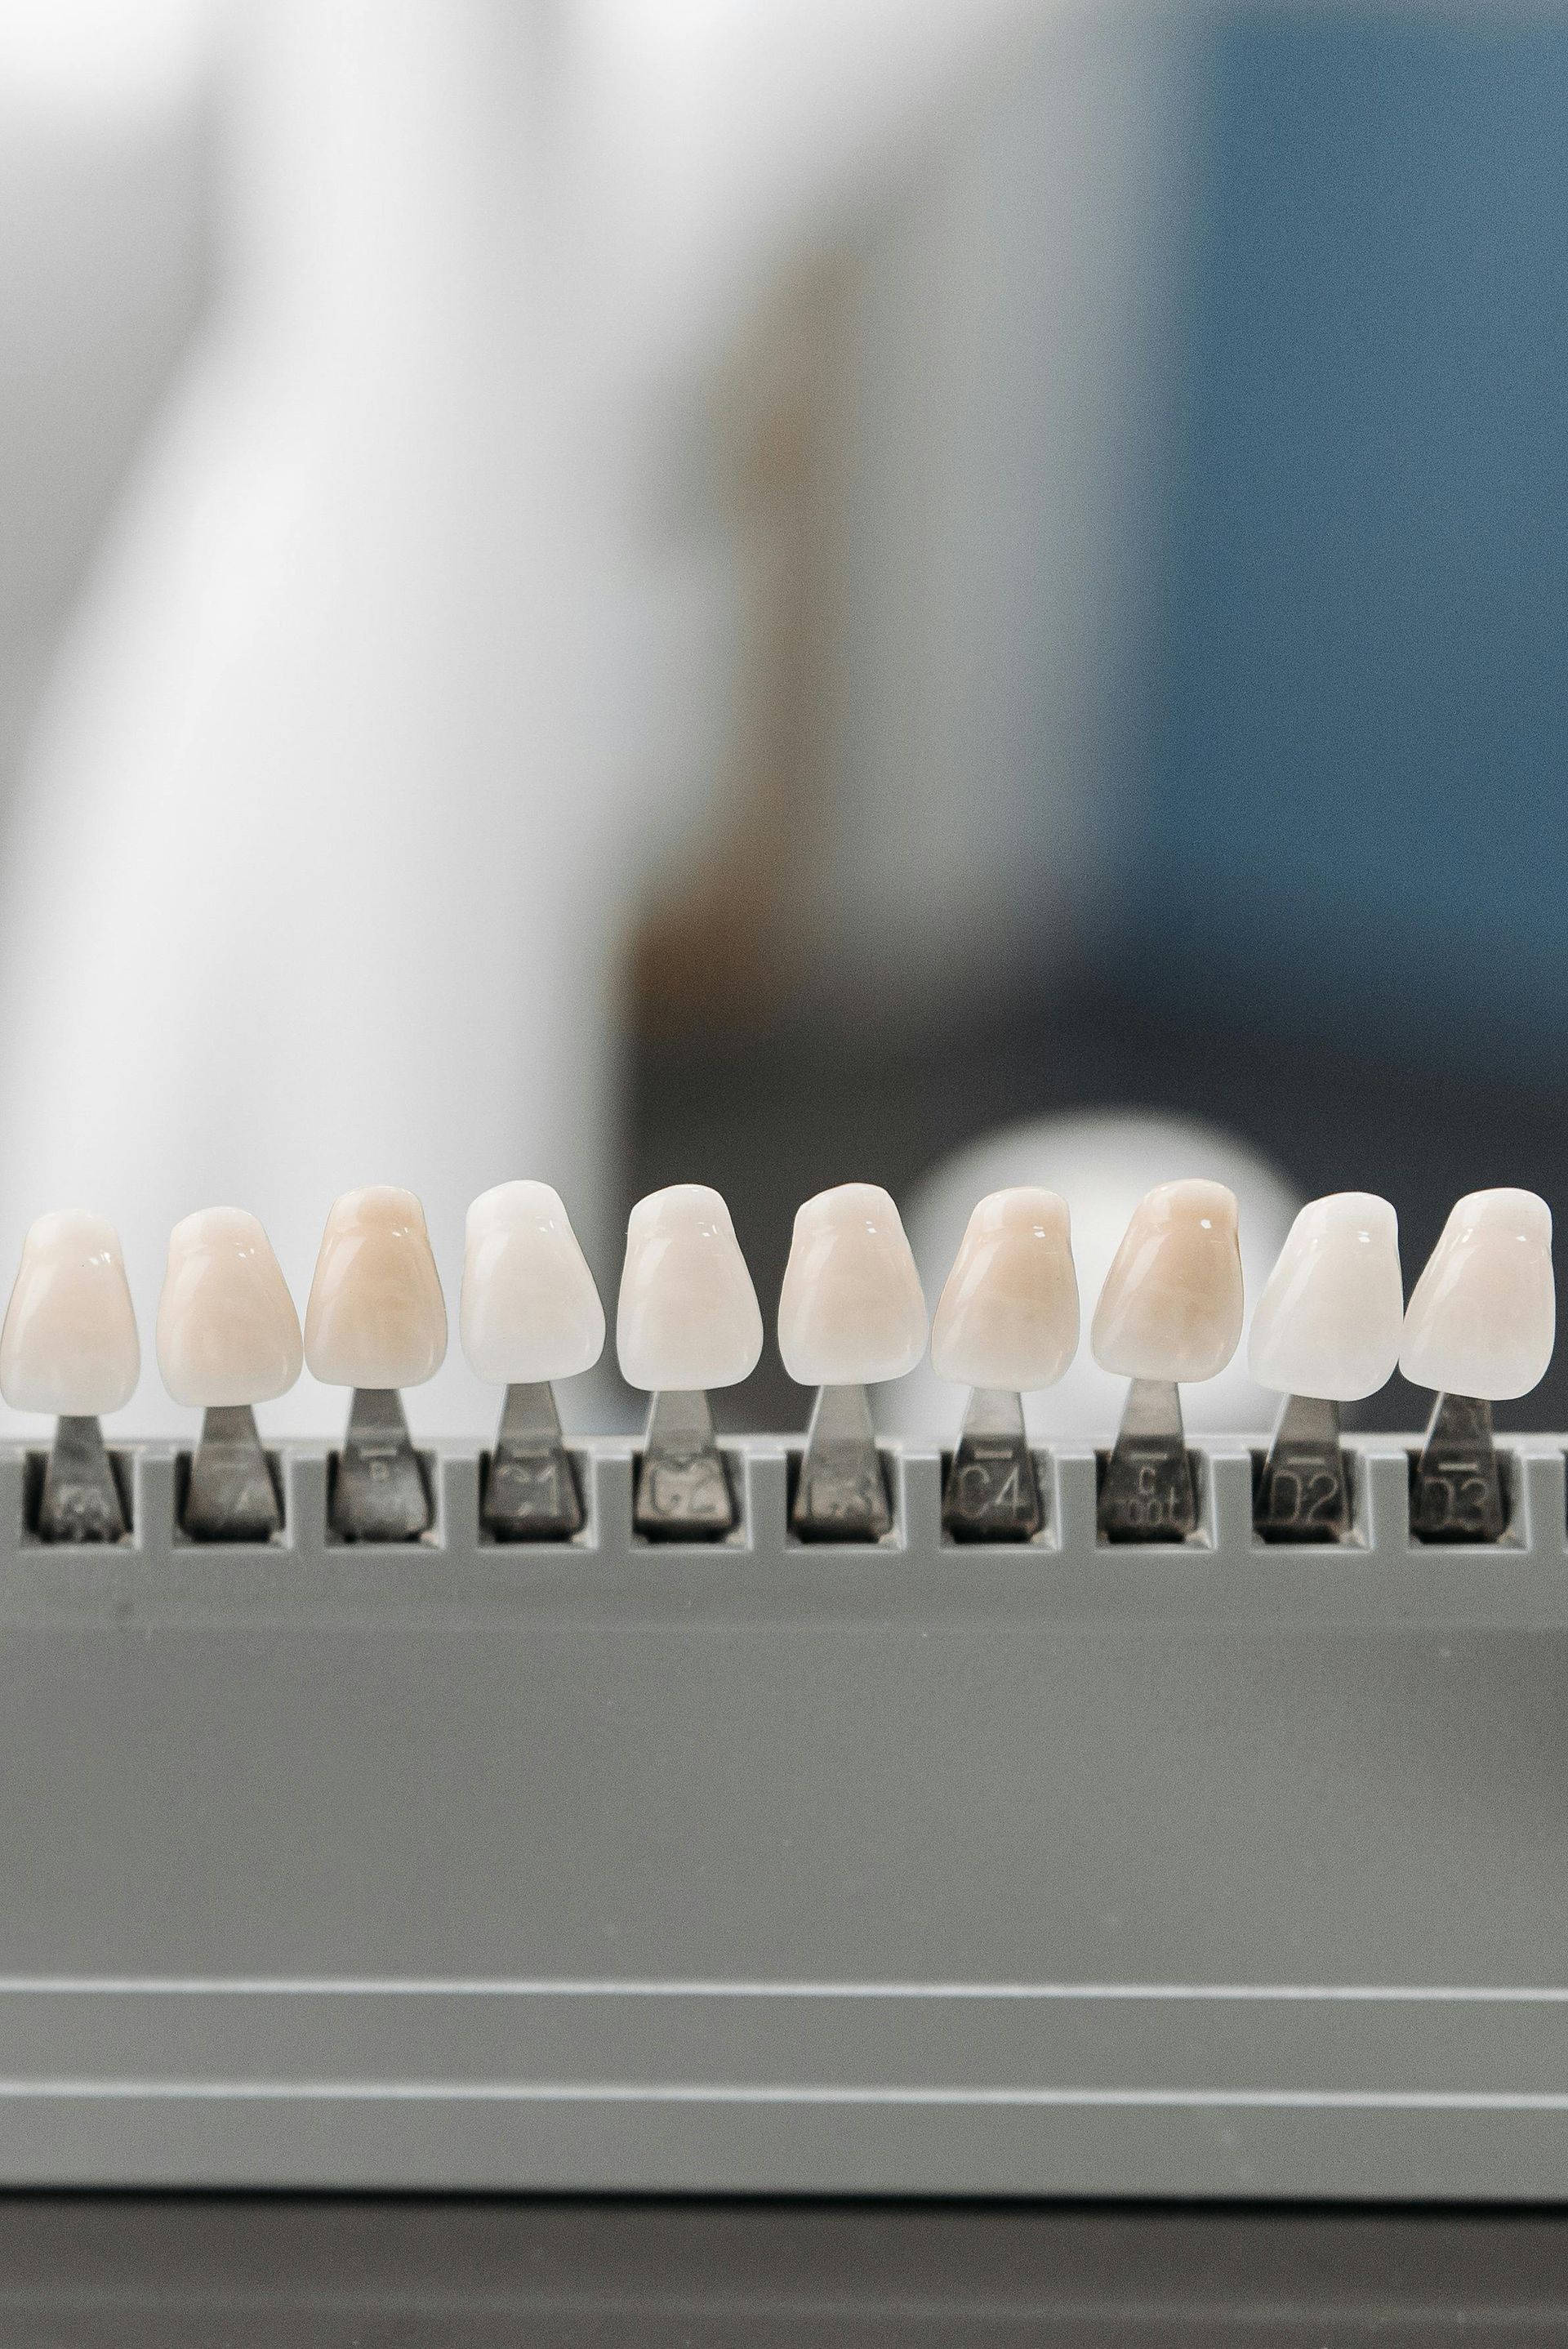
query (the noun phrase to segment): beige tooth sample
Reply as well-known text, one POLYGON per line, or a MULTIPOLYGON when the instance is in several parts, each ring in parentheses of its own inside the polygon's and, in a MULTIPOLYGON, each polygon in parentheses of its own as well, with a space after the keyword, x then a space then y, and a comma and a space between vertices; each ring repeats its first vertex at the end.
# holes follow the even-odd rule
POLYGON ((184 1217, 170 1233, 167 1267, 157 1319, 157 1354, 163 1383, 175 1402, 207 1409, 251 1406, 280 1397, 294 1386, 303 1363, 299 1317, 265 1231, 256 1216, 236 1207, 218 1206, 184 1217))
POLYGON ((1186 1383, 1214 1378, 1230 1361, 1241 1335, 1243 1304, 1235 1196, 1226 1186, 1207 1180, 1185 1179, 1160 1185, 1149 1192, 1134 1212, 1101 1290, 1090 1330, 1094 1357, 1104 1370, 1135 1380, 1186 1383))
POLYGON ((0 1337, 0 1391, 11 1408, 69 1418, 97 1418, 122 1408, 134 1392, 139 1373, 139 1350, 134 1313, 116 1229, 105 1217, 81 1209, 45 1214, 30 1226, 0 1337))
POLYGON ((760 1356, 763 1332, 759 1304, 723 1197, 709 1186, 686 1183, 656 1192, 638 1200, 630 1216, 617 1312, 616 1344, 621 1372, 630 1385, 644 1392, 697 1392, 734 1385, 749 1376, 760 1356))
POLYGON ((394 1390, 417 1385, 431 1378, 444 1359, 447 1340, 446 1310, 422 1209, 414 1193, 396 1186, 377 1185, 343 1194, 328 1215, 304 1320, 304 1356, 312 1375, 323 1382, 366 1390, 394 1390))
POLYGON ((468 1211, 459 1320, 462 1351, 476 1377, 503 1386, 551 1383, 584 1372, 599 1360, 605 1333, 604 1314, 593 1277, 558 1193, 542 1181, 517 1180, 498 1185, 477 1197, 468 1211))
POLYGON ((1538 1385, 1550 1362, 1554 1340, 1555 1309, 1551 1212, 1539 1195, 1520 1189, 1500 1188, 1472 1193, 1458 1201, 1412 1295, 1405 1319, 1399 1368, 1411 1383, 1442 1393, 1497 1402, 1519 1398, 1538 1385))
POLYGON ((778 1331, 779 1352, 789 1378, 806 1386, 860 1386, 898 1379, 914 1369, 924 1352, 928 1319, 919 1276, 896 1206, 886 1190, 873 1185, 851 1182, 818 1194, 799 1209, 779 1300, 778 1331))
POLYGON ((1065 1372, 1076 1353, 1079 1332, 1079 1304, 1067 1203, 1055 1192, 1032 1185, 994 1192, 976 1205, 941 1296, 932 1327, 932 1367, 939 1377, 960 1385, 1026 1394, 1052 1386, 1065 1372))
POLYGON ((1249 1338, 1249 1371, 1258 1383, 1279 1393, 1338 1402, 1360 1400, 1378 1391, 1393 1374, 1398 1357, 1404 1310, 1397 1215, 1389 1202, 1375 1195, 1348 1191, 1311 1201, 1297 1216, 1253 1314, 1249 1338))

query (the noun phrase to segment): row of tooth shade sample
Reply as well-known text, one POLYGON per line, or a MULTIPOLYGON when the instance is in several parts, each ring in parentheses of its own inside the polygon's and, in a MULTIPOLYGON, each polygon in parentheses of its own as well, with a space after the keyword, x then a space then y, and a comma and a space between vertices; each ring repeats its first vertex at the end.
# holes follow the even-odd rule
MULTIPOLYGON (((1333 1530, 1348 1505, 1336 1419, 1339 1403, 1372 1393, 1396 1369, 1441 1395, 1422 1461, 1432 1506, 1459 1537, 1485 1529, 1503 1505, 1490 1439, 1490 1403, 1525 1393, 1545 1371, 1555 1331, 1550 1212, 1532 1193, 1495 1189, 1460 1201, 1406 1309, 1393 1207, 1369 1194, 1340 1193, 1303 1209, 1256 1307, 1249 1342, 1253 1374, 1287 1398, 1266 1474, 1282 1537, 1333 1530)), ((157 1323, 159 1364, 173 1399, 209 1414, 196 1464, 197 1512, 248 1538, 276 1516, 251 1409, 288 1391, 302 1369, 356 1392, 339 1484, 345 1531, 365 1538, 410 1538, 428 1524, 429 1503, 397 1395, 433 1375, 447 1350, 446 1309, 420 1203, 386 1185, 344 1195, 328 1216, 302 1332, 284 1278, 257 1219, 236 1208, 206 1209, 175 1226, 157 1323)), ((1090 1336, 1097 1361, 1132 1383, 1107 1480, 1106 1525, 1123 1539, 1191 1533, 1196 1509, 1177 1390, 1223 1370, 1242 1336, 1243 1303, 1233 1195, 1217 1184, 1188 1179, 1157 1186, 1136 1209, 1099 1294, 1090 1336)), ((708 1187, 680 1185, 639 1201, 629 1221, 615 1330, 622 1374, 655 1397, 639 1489, 639 1524, 671 1536, 727 1531, 735 1504, 704 1398, 748 1376, 764 1342, 761 1310, 722 1197, 708 1187)), ((792 1378, 820 1390, 796 1503, 798 1528, 830 1537, 885 1531, 889 1501, 863 1390, 913 1370, 927 1344, 926 1301, 894 1202, 877 1186, 851 1183, 819 1195, 799 1210, 777 1317, 780 1354, 792 1378)), ((1040 1509, 1019 1398, 1060 1378, 1079 1343, 1079 1306, 1067 1204, 1048 1189, 995 1193, 975 1209, 930 1331, 934 1370, 973 1394, 953 1466, 952 1520, 975 1534, 1028 1532, 1040 1509)), ((477 1375, 508 1391, 495 1456, 492 1529, 518 1536, 572 1530, 582 1517, 551 1389, 598 1361, 605 1316, 562 1200, 547 1185, 512 1181, 481 1195, 468 1215, 460 1317, 462 1347, 477 1375)), ((71 1211, 41 1217, 29 1233, 0 1339, 0 1390, 14 1407, 57 1415, 60 1538, 112 1537, 116 1512, 95 1422, 128 1401, 140 1369, 135 1319, 115 1231, 102 1217, 71 1211)))

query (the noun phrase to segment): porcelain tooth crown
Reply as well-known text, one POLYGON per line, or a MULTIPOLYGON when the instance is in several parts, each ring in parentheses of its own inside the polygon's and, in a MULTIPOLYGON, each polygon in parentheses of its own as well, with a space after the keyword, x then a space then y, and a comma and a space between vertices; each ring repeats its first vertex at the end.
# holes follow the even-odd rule
POLYGON ((798 1210, 779 1309, 779 1344, 785 1369, 793 1380, 807 1386, 866 1384, 903 1377, 918 1364, 925 1349, 928 1319, 919 1276, 896 1206, 887 1191, 871 1184, 847 1184, 819 1194, 798 1210))
POLYGON ((38 1217, 28 1231, 0 1339, 0 1391, 12 1409, 64 1416, 98 1417, 119 1410, 129 1400, 139 1376, 139 1349, 132 1303, 115 1227, 106 1218, 84 1210, 64 1210, 38 1217))
POLYGON ((1078 1350, 1079 1306, 1067 1204, 1056 1192, 1035 1187, 1017 1187, 991 1194, 975 1206, 938 1304, 932 1329, 932 1365, 937 1375, 961 1385, 1026 1393, 1051 1386, 1064 1374, 1078 1350))
POLYGON ((1344 1402, 1362 1399, 1386 1385, 1398 1362, 1403 1318, 1403 1296, 1396 1213, 1389 1202, 1374 1195, 1344 1192, 1311 1202, 1299 1212, 1253 1312, 1249 1337, 1249 1370, 1258 1383, 1277 1392, 1344 1402))
POLYGON ((1412 1294, 1405 1319, 1399 1366, 1406 1378, 1419 1387, 1493 1402, 1516 1399, 1537 1386, 1551 1360, 1555 1329, 1554 1283, 1551 1252, 1552 1217, 1544 1201, 1528 1191, 1501 1188, 1470 1194, 1458 1202, 1412 1294))
POLYGON ((1107 1371, 1134 1379, 1195 1383, 1216 1376, 1230 1361, 1241 1334, 1243 1303, 1235 1195, 1220 1184, 1203 1180, 1184 1180, 1156 1186, 1136 1208, 1103 1286, 1091 1327, 1094 1358, 1107 1371))
POLYGON ((709 1391, 738 1383, 749 1375, 760 1355, 763 1333, 759 1305, 722 1195, 706 1185, 680 1185, 646 1195, 631 1211, 618 1303, 616 1338, 621 1373, 631 1386, 643 1391, 709 1391))
POLYGON ((274 1254, 258 1218, 239 1208, 222 1206, 198 1211, 177 1224, 170 1235, 166 1272, 158 1311, 157 1355, 165 1387, 175 1402, 202 1408, 253 1405, 277 1398, 294 1387, 303 1367, 300 1320, 274 1254))
POLYGON ((496 1385, 535 1384, 567 1379, 593 1368, 603 1349, 606 1322, 596 1288, 559 1194, 543 1182, 517 1180, 490 1189, 474 1201, 468 1213, 459 1319, 462 1351, 476 1377, 496 1385))
POLYGON ((374 1186, 344 1194, 335 1201, 327 1219, 307 1307, 304 1338, 305 1361, 314 1377, 328 1384, 378 1390, 414 1387, 434 1375, 444 1357, 448 1336, 445 1306, 420 1203, 410 1191, 393 1186, 374 1186))

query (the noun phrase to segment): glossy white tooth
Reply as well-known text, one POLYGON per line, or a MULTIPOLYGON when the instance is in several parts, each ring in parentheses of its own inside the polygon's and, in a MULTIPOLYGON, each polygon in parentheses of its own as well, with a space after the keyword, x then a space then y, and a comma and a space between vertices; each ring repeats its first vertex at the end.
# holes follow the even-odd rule
POLYGON ((803 1385, 858 1385, 901 1378, 919 1364, 926 1343, 927 1314, 918 1273, 895 1204, 885 1189, 868 1184, 846 1184, 819 1194, 798 1209, 779 1309, 779 1347, 788 1374, 803 1385))
POLYGON ((493 1187, 476 1199, 468 1210, 459 1324, 463 1353, 476 1376, 495 1385, 531 1384, 567 1379, 593 1368, 603 1349, 606 1322, 596 1288, 558 1192, 541 1181, 516 1180, 493 1187))
POLYGON ((1240 1336, 1243 1307, 1235 1196, 1225 1186, 1206 1180, 1182 1180, 1156 1186, 1136 1208, 1104 1283, 1093 1319, 1090 1344, 1101 1368, 1128 1378, 1191 1382, 1215 1377, 1231 1361, 1240 1336))
POLYGON ((84 1210, 67 1210, 44 1215, 30 1226, 0 1337, 0 1392, 13 1409, 67 1416, 98 1416, 119 1410, 130 1399, 139 1375, 139 1350, 134 1313, 116 1229, 106 1218, 84 1210))
POLYGON ((1300 1210, 1253 1314, 1249 1340, 1249 1371, 1255 1381, 1276 1392, 1338 1402, 1357 1401, 1378 1391, 1393 1374, 1398 1356, 1403 1319, 1403 1295, 1395 1209, 1381 1196, 1352 1192, 1318 1198, 1300 1210))
POLYGON ((253 1405, 276 1398, 292 1389, 301 1373, 302 1348, 299 1317, 267 1236, 256 1216, 238 1208, 221 1206, 197 1212, 182 1219, 170 1233, 166 1272, 158 1310, 156 1340, 160 1369, 168 1392, 177 1403, 201 1408, 253 1405))
POLYGON ((1555 1301, 1551 1250, 1552 1217, 1544 1201, 1525 1190, 1501 1188, 1470 1194, 1457 1203, 1410 1299, 1398 1365, 1407 1380, 1427 1389, 1495 1402, 1522 1397, 1539 1382, 1550 1362, 1554 1340, 1555 1301))
POLYGON ((312 1375, 325 1383, 380 1390, 415 1386, 433 1376, 444 1358, 448 1333, 444 1301, 419 1200, 407 1189, 382 1185, 344 1194, 335 1201, 328 1216, 306 1310, 304 1356, 312 1375))
POLYGON ((618 1301, 616 1340, 621 1373, 632 1387, 644 1391, 703 1391, 732 1385, 749 1376, 760 1355, 763 1336, 760 1308, 723 1197, 707 1185, 680 1185, 646 1195, 632 1210, 618 1301))
POLYGON ((1027 1392, 1048 1388, 1064 1374, 1078 1350, 1079 1306, 1067 1202, 1049 1189, 1024 1186, 992 1193, 975 1208, 938 1304, 932 1328, 932 1365, 938 1376, 962 1385, 1027 1392))

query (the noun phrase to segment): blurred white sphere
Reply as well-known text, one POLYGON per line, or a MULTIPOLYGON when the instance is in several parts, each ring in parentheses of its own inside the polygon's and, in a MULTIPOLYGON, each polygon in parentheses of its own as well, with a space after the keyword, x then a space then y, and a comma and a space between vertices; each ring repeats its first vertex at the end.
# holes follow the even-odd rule
MULTIPOLYGON (((1110 1440, 1125 1400, 1128 1382, 1099 1369, 1088 1338, 1099 1289, 1134 1206, 1157 1184, 1190 1176, 1216 1178, 1237 1195, 1244 1288, 1249 1303, 1259 1294, 1302 1201, 1276 1171, 1233 1136, 1202 1123, 1161 1116, 1126 1113, 1063 1116, 1025 1122, 992 1133, 938 1164, 909 1196, 904 1218, 930 1305, 934 1309, 974 1206, 991 1191, 1023 1184, 1047 1185, 1068 1202, 1081 1307, 1081 1344, 1072 1366, 1055 1387, 1027 1398, 1026 1411, 1030 1434, 1110 1440)), ((1191 1429, 1250 1433, 1271 1425, 1278 1402, 1247 1377, 1244 1343, 1227 1370, 1212 1381, 1182 1388, 1183 1409, 1191 1429)), ((936 1379, 927 1361, 911 1377, 880 1390, 878 1419, 889 1432, 927 1438, 950 1435, 964 1410, 965 1393, 936 1379)))

